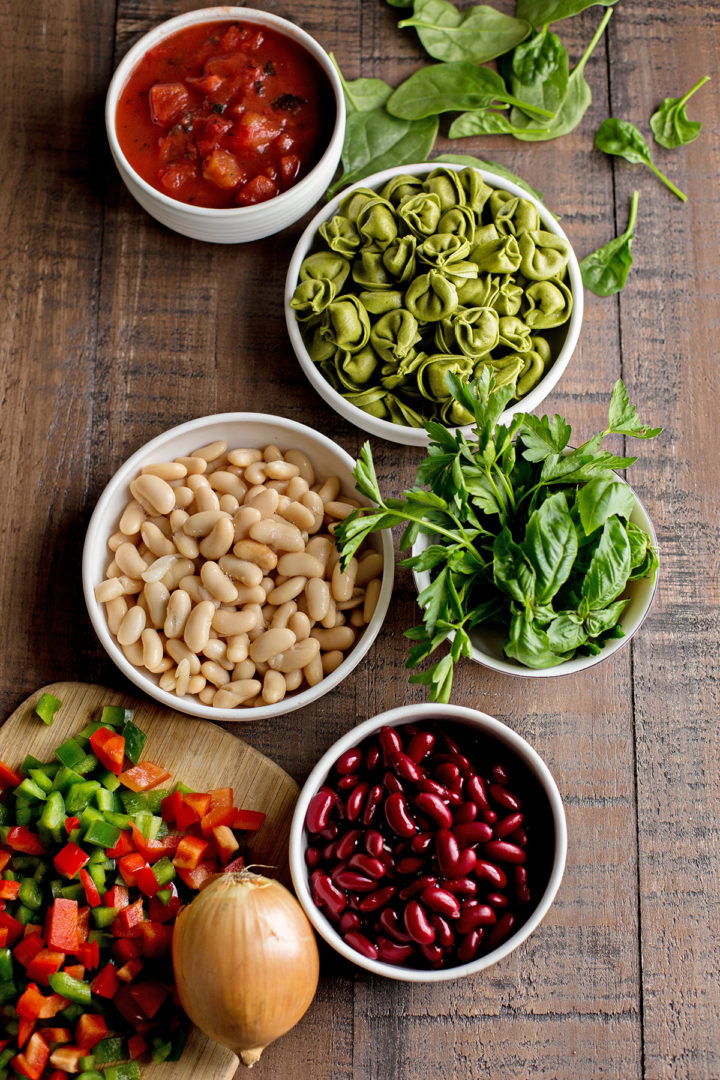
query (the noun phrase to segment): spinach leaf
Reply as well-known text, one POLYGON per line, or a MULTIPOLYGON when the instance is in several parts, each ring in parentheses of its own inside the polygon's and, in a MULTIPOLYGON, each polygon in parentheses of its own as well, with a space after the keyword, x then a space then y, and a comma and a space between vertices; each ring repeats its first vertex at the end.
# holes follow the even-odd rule
MULTIPOLYGON (((490 68, 478 67, 467 60, 426 66, 416 71, 394 91, 387 104, 387 109, 393 116, 408 120, 416 120, 448 112, 487 108, 495 102, 518 105, 530 110, 530 107, 509 95, 501 76, 490 68)), ((544 115, 550 115, 546 110, 532 108, 534 112, 544 115)))
POLYGON ((398 24, 400 28, 414 27, 425 50, 436 59, 444 61, 466 60, 482 64, 511 50, 529 34, 531 29, 528 22, 507 15, 488 5, 478 5, 461 11, 447 0, 415 0, 413 15, 398 24))
POLYGON ((695 84, 690 91, 681 98, 666 98, 659 109, 650 117, 650 126, 656 142, 665 148, 670 149, 689 144, 699 136, 702 126, 699 121, 690 121, 686 116, 685 105, 692 95, 709 80, 709 76, 705 76, 695 84))
POLYGON ((542 193, 537 190, 504 166, 499 163, 489 160, 485 160, 469 155, 455 154, 450 153, 441 155, 432 160, 438 163, 453 163, 483 169, 508 179, 540 201, 543 199, 542 193))
POLYGON ((595 136, 595 146, 607 154, 619 156, 633 164, 643 164, 650 168, 675 195, 685 202, 687 197, 652 163, 649 146, 638 128, 630 122, 615 118, 608 118, 599 127, 595 136))
POLYGON ((550 32, 546 25, 528 40, 517 46, 512 53, 501 61, 501 69, 512 93, 525 102, 548 109, 555 115, 567 95, 569 75, 569 61, 567 51, 557 35, 550 32))
POLYGON ((540 27, 553 22, 562 20, 580 13, 589 7, 598 4, 609 6, 617 2, 617 0, 517 0, 516 9, 517 18, 525 19, 535 27, 540 27))
POLYGON ((513 125, 524 129, 522 134, 515 134, 515 137, 523 141, 547 141, 567 134, 576 128, 586 113, 592 101, 592 93, 584 75, 585 66, 603 34, 612 14, 612 10, 608 8, 597 30, 580 60, 569 74, 565 97, 550 121, 546 123, 539 123, 528 118, 526 107, 514 108, 510 115, 510 121, 513 125))
POLYGON ((632 197, 628 226, 622 234, 582 259, 579 265, 584 286, 598 296, 608 296, 619 292, 625 285, 629 271, 633 263, 633 258, 631 253, 639 196, 636 190, 632 197))
POLYGON ((413 4, 413 0, 385 0, 389 5, 396 8, 400 8, 411 7, 413 4))
POLYGON ((463 112, 450 126, 448 134, 451 139, 485 135, 505 134, 510 135, 523 135, 523 129, 514 127, 505 114, 487 109, 481 111, 463 112))

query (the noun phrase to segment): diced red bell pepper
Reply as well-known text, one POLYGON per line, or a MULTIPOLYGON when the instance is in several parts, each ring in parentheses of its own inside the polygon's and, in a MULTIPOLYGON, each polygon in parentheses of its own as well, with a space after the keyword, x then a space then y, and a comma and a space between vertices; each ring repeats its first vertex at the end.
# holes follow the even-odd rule
MULTIPOLYGON (((48 986, 48 979, 50 975, 56 973, 64 964, 65 956, 63 952, 48 949, 43 947, 41 941, 41 947, 32 958, 27 966, 27 978, 43 986, 48 986)), ((32 935, 36 937, 40 935, 32 935)))
POLYGON ((190 107, 190 96, 187 89, 182 82, 172 83, 156 84, 149 89, 149 102, 152 121, 160 126, 168 127, 177 122, 190 107))
POLYGON ((6 869, 11 859, 11 853, 5 850, 0 850, 0 872, 6 869))
POLYGON ((233 806, 234 798, 233 788, 229 786, 225 786, 217 789, 211 789, 210 793, 211 801, 210 805, 211 809, 221 806, 233 806))
POLYGON ((17 1043, 19 1048, 23 1047, 30 1037, 35 1027, 35 1021, 21 1017, 18 1021, 18 1028, 17 1043))
POLYGON ((0 880, 0 899, 11 900, 16 900, 20 887, 20 881, 8 880, 0 880))
POLYGON ((143 905, 143 900, 141 898, 120 911, 111 925, 111 933, 118 937, 139 937, 142 933, 140 926, 144 918, 143 905))
POLYGON ((137 885, 139 871, 148 865, 143 855, 137 851, 121 857, 118 862, 118 868, 121 875, 126 884, 131 887, 137 885))
POLYGON ((11 1059, 10 1064, 16 1071, 29 1080, 40 1080, 50 1055, 50 1050, 42 1035, 36 1031, 31 1035, 25 1050, 11 1059))
POLYGON ((258 831, 262 826, 266 818, 266 814, 259 811, 240 809, 236 809, 233 824, 233 828, 244 831, 258 831))
POLYGON ((134 957, 117 969, 117 977, 125 983, 129 983, 137 976, 144 966, 144 959, 141 957, 134 957))
POLYGON ((209 793, 205 793, 191 792, 184 795, 184 803, 194 808, 200 818, 209 811, 211 804, 211 797, 209 793))
MULTIPOLYGON (((113 958, 118 966, 125 964, 128 960, 143 954, 143 949, 142 932, 136 938, 120 938, 114 941, 111 946, 113 958)), ((144 922, 138 925, 142 928, 145 924, 144 922)))
POLYGON ((117 977, 116 968, 112 962, 108 962, 95 977, 91 984, 91 992, 106 999, 112 999, 117 991, 120 984, 117 977))
POLYGON ((136 884, 140 890, 145 896, 152 897, 159 891, 161 887, 151 867, 146 863, 137 874, 136 884))
POLYGON ((119 774, 119 778, 122 784, 134 791, 143 791, 151 789, 170 779, 171 774, 159 765, 146 760, 119 774))
POLYGON ((14 788, 23 782, 23 776, 4 762, 0 760, 0 789, 4 790, 14 788))
POLYGON ((44 949, 44 942, 42 936, 38 933, 34 933, 29 935, 25 935, 13 949, 13 954, 18 963, 27 968, 38 953, 44 949))
POLYGON ((213 859, 201 862, 195 869, 189 870, 178 868, 178 874, 189 889, 198 890, 204 881, 210 877, 220 872, 220 867, 217 861, 213 859))
POLYGON ((176 820, 177 813, 183 802, 183 796, 181 791, 177 790, 166 797, 161 801, 161 815, 164 821, 172 825, 176 820))
POLYGON ((81 868, 79 873, 80 881, 83 886, 88 905, 92 907, 100 906, 101 902, 100 894, 94 881, 86 869, 81 868))
POLYGON ((64 824, 65 830, 68 835, 74 830, 80 827, 81 823, 80 819, 76 816, 66 817, 64 824))
POLYGON ((105 853, 107 857, 116 859, 130 853, 135 850, 131 830, 123 830, 120 835, 117 842, 112 848, 107 848, 105 853))
POLYGON ((81 943, 87 940, 89 931, 90 908, 87 905, 78 910, 78 942, 81 943))
POLYGON ((146 920, 141 924, 142 934, 142 953, 146 958, 156 959, 168 952, 170 948, 172 939, 172 928, 167 926, 160 922, 146 920))
POLYGON ((75 843, 70 841, 53 857, 53 864, 58 873, 69 878, 75 877, 79 870, 86 865, 89 860, 90 855, 75 843))
POLYGON ((121 773, 124 762, 125 750, 125 740, 123 736, 112 730, 105 727, 100 727, 90 736, 90 742, 93 752, 103 767, 117 775, 121 773))
POLYGON ((224 873, 233 873, 238 872, 245 868, 245 860, 243 856, 239 856, 224 867, 224 873))
POLYGON ((22 938, 24 930, 22 924, 6 911, 0 911, 0 929, 6 930, 6 939, 5 943, 8 947, 12 948, 14 944, 22 938))
POLYGON ((212 835, 219 857, 223 864, 228 863, 239 847, 239 843, 232 830, 226 825, 222 825, 213 829, 212 835))
POLYGON ((133 1027, 137 1030, 146 1023, 147 1019, 130 992, 130 985, 121 982, 118 990, 113 999, 113 1004, 123 1018, 133 1027))
POLYGON ((108 1027, 102 1014, 86 1013, 79 1018, 75 1031, 75 1042, 77 1046, 90 1050, 108 1034, 108 1027))
POLYGON ((56 1048, 50 1055, 50 1064, 65 1073, 75 1073, 80 1071, 80 1058, 87 1056, 85 1048, 68 1045, 56 1048))
POLYGON ((175 856, 172 861, 174 866, 178 869, 189 870, 195 870, 201 862, 208 849, 208 842, 202 838, 189 835, 185 835, 180 841, 175 856))
POLYGON ((49 909, 48 913, 46 939, 49 948, 64 952, 74 952, 80 940, 78 933, 78 901, 57 897, 49 909))
POLYGON ((27 1019, 50 1019, 67 1005, 67 999, 58 994, 54 993, 46 997, 41 994, 37 984, 30 982, 26 987, 15 1006, 18 1015, 27 1019))
POLYGON ((200 815, 195 808, 184 800, 176 813, 176 826, 179 831, 184 832, 189 829, 192 825, 199 823, 200 819, 200 815))
POLYGON ((148 911, 149 919, 153 922, 165 923, 173 921, 182 907, 182 902, 179 897, 174 882, 171 882, 163 888, 171 890, 171 896, 167 904, 163 904, 157 897, 152 898, 149 904, 148 911))
POLYGON ((157 982, 143 981, 134 984, 130 989, 130 993, 139 1006, 148 1018, 152 1019, 158 1011, 168 996, 168 988, 157 982))
POLYGON ((128 1056, 131 1061, 135 1060, 142 1056, 148 1049, 148 1044, 142 1035, 136 1033, 129 1038, 127 1044, 128 1056))
POLYGON ((181 836, 176 833, 169 833, 160 839, 147 839, 133 823, 132 832, 135 849, 143 855, 148 863, 152 863, 163 857, 170 857, 175 854, 181 836))
POLYGON ((69 1028, 61 1027, 43 1027, 42 1032, 43 1036, 48 1044, 65 1044, 71 1042, 72 1036, 69 1028))
POLYGON ((8 931, 7 927, 3 926, 0 929, 0 947, 5 947, 7 944, 8 935, 8 931))
POLYGON ((102 901, 104 906, 113 907, 119 911, 129 905, 129 890, 124 886, 117 884, 103 894, 102 901))
POLYGON ((46 853, 46 849, 44 845, 37 834, 25 826, 11 826, 8 831, 6 842, 7 846, 13 850, 32 855, 42 855, 46 853))
POLYGON ((232 827, 235 815, 235 809, 231 806, 218 806, 211 809, 202 816, 200 824, 203 835, 207 836, 211 834, 216 827, 225 826, 232 827))
POLYGON ((63 972, 78 981, 84 981, 85 973, 84 965, 80 964, 68 964, 63 968, 63 972))
POLYGON ((95 940, 83 942, 79 945, 75 951, 76 959, 87 968, 95 970, 99 965, 100 959, 100 951, 98 942, 95 940))

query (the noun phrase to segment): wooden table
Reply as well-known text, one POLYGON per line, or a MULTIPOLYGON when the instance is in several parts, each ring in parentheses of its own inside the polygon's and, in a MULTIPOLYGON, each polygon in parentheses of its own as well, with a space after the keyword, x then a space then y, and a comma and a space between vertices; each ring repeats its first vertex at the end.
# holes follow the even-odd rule
MULTIPOLYGON (((622 0, 586 71, 595 100, 579 129, 558 141, 533 145, 505 138, 467 141, 454 149, 499 160, 543 190, 581 257, 624 229, 632 190, 641 191, 634 269, 621 296, 603 300, 588 294, 580 343, 566 374, 542 411, 561 411, 581 434, 601 429, 612 384, 621 375, 644 420, 666 429, 656 442, 642 445, 631 476, 656 525, 662 557, 660 585, 653 611, 633 643, 587 674, 537 681, 498 676, 465 661, 456 679, 453 700, 491 712, 517 729, 548 760, 565 800, 571 838, 566 876, 550 916, 525 946, 478 978, 426 988, 375 979, 323 951, 323 977, 315 1003, 297 1028, 265 1053, 257 1075, 278 1080, 393 1080, 548 1077, 552 1080, 720 1078, 720 992, 718 978, 718 579, 718 240, 720 221, 718 127, 720 1, 656 4, 622 0), (647 171, 592 150, 593 131, 609 113, 638 122, 649 138, 647 119, 664 97, 683 93, 705 73, 713 77, 689 108, 705 125, 698 142, 673 152, 653 148, 656 160, 689 196, 683 205, 647 171)), ((107 479, 127 455, 158 432, 192 417, 231 409, 276 412, 318 427, 355 455, 365 436, 335 415, 310 389, 289 348, 281 306, 285 269, 301 224, 267 243, 223 247, 187 240, 158 226, 130 199, 110 161, 103 129, 104 93, 115 63, 142 31, 194 4, 189 0, 9 1, 0 12, 3 47, 1 232, 0 475, 0 713, 4 718, 31 690, 55 679, 80 679, 128 689, 99 646, 85 612, 80 583, 81 547, 90 512, 107 479)), ((355 721, 424 694, 406 683, 404 629, 418 621, 412 581, 401 569, 389 618, 369 657, 333 695, 282 720, 242 726, 239 733, 302 781, 321 752, 355 721)), ((397 13, 380 0, 259 0, 260 6, 294 19, 333 51, 347 76, 380 75, 395 85, 425 60, 413 32, 396 30, 397 13)), ((418 452, 373 440, 382 483, 387 491, 411 482, 418 452)), ((603 13, 596 7, 557 27, 573 58, 578 58, 603 13)))

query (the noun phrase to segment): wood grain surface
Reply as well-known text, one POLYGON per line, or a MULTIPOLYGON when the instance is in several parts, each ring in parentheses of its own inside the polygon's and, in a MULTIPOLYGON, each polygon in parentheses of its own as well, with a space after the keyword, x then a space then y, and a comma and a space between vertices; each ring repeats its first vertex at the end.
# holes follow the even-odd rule
MULTIPOLYGON (((607 33, 585 68, 594 103, 575 132, 549 143, 518 143, 508 137, 464 140, 451 149, 500 161, 541 189, 581 257, 624 229, 633 190, 641 192, 632 270, 624 292, 606 300, 586 293, 585 321, 572 363, 542 410, 564 414, 583 437, 602 427, 611 386, 621 375, 644 420, 665 427, 660 439, 639 446, 631 481, 655 522, 663 561, 655 607, 637 637, 611 660, 582 674, 547 680, 518 680, 463 663, 452 692, 455 703, 480 707, 515 727, 547 760, 566 802, 570 840, 567 872, 557 900, 540 929, 508 959, 473 980, 417 987, 374 979, 323 949, 321 986, 314 1004, 295 1030, 266 1050, 256 1075, 269 1080, 526 1080, 529 1076, 560 1080, 716 1080, 720 1078, 718 682, 720 649, 718 383, 720 0, 678 0, 670 4, 618 0, 607 33), (712 77, 687 109, 704 127, 697 142, 671 152, 652 145, 654 160, 689 196, 683 205, 647 170, 593 150, 593 133, 608 114, 634 121, 650 139, 648 119, 664 97, 682 94, 705 73, 712 77)), ((240 247, 207 245, 182 238, 157 225, 130 199, 111 163, 103 128, 103 99, 114 65, 140 33, 198 0, 9 0, 0 7, 3 160, 0 175, 0 552, 0 715, 7 716, 36 687, 57 680, 81 680, 129 691, 94 638, 82 601, 79 556, 93 503, 116 466, 150 437, 193 416, 234 409, 274 412, 314 425, 355 455, 366 435, 337 417, 309 387, 292 355, 284 326, 282 296, 286 267, 303 222, 271 240, 240 247)), ((358 720, 404 701, 424 701, 423 689, 406 684, 404 629, 418 621, 411 576, 400 568, 389 618, 368 657, 337 691, 301 712, 243 727, 242 736, 301 782, 327 746, 358 720)), ((398 11, 378 0, 256 0, 256 5, 294 19, 333 52, 347 77, 380 76, 395 85, 427 60, 413 31, 397 29, 398 11)), ((372 439, 381 486, 394 493, 411 482, 420 456, 413 449, 372 439)), ((575 61, 594 32, 603 10, 596 6, 555 28, 575 61)))

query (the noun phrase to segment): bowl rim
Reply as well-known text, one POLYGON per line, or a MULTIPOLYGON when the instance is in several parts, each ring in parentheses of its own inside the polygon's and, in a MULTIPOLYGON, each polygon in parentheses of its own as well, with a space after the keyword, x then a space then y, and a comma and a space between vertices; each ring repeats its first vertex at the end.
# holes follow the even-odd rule
POLYGON ((339 152, 343 142, 346 117, 345 99, 339 75, 328 54, 315 38, 295 23, 271 12, 258 9, 233 6, 215 6, 202 9, 194 9, 177 15, 156 25, 135 41, 117 64, 106 93, 104 110, 106 134, 115 161, 147 196, 174 210, 182 209, 195 218, 218 222, 226 218, 233 220, 240 214, 245 221, 259 215, 268 201, 243 207, 220 208, 199 206, 172 198, 151 185, 130 164, 120 145, 115 126, 115 116, 118 100, 134 69, 147 51, 172 34, 187 27, 207 22, 243 20, 247 22, 265 25, 300 43, 319 65, 329 82, 335 97, 336 113, 335 122, 325 150, 308 174, 287 190, 273 197, 272 204, 284 206, 305 193, 312 185, 316 171, 328 158, 339 152))
MULTIPOLYGON (((319 226, 335 214, 342 200, 355 189, 367 187, 376 189, 397 175, 424 175, 440 167, 458 171, 468 167, 474 168, 486 183, 532 202, 539 211, 544 228, 567 241, 570 252, 568 267, 573 298, 573 308, 567 326, 567 334, 563 345, 549 370, 529 393, 502 412, 499 422, 506 423, 517 411, 533 411, 555 387, 566 369, 578 343, 584 313, 584 294, 578 259, 573 247, 562 227, 544 203, 512 181, 488 169, 454 163, 432 161, 394 167, 372 174, 340 191, 316 213, 301 235, 292 254, 285 281, 284 303, 286 323, 293 350, 306 377, 324 400, 345 419, 376 436, 408 445, 426 446, 430 440, 425 428, 414 428, 371 416, 345 399, 318 371, 306 350, 300 331, 300 325, 289 303, 299 279, 301 262, 310 251, 319 226)), ((468 425, 452 430, 469 431, 473 425, 468 425)))
MULTIPOLYGON (((489 655, 471 642, 472 654, 471 659, 483 667, 512 676, 529 679, 562 677, 587 670, 616 654, 633 639, 642 626, 649 614, 656 596, 660 571, 658 565, 645 605, 623 637, 608 639, 599 654, 572 658, 549 668, 535 669, 527 668, 506 659, 498 659, 489 655)), ((631 490, 635 498, 635 506, 629 520, 638 519, 635 523, 647 532, 654 548, 659 552, 657 537, 652 520, 637 493, 623 477, 617 476, 631 490)), ((430 571, 412 571, 414 583, 418 593, 430 583, 430 571)), ((418 554, 430 544, 428 534, 420 533, 413 545, 411 551, 412 555, 418 554)), ((446 640, 453 641, 456 634, 451 631, 446 640)), ((646 579, 636 579, 639 584, 646 579)), ((628 582, 631 587, 636 582, 628 582)))
POLYGON ((567 823, 562 799, 555 780, 543 759, 526 740, 506 724, 485 712, 458 705, 424 703, 396 707, 363 721, 330 746, 315 765, 301 789, 292 820, 289 841, 289 863, 294 888, 298 899, 316 931, 332 948, 349 961, 375 974, 399 981, 419 983, 443 982, 479 973, 503 959, 530 936, 547 914, 559 889, 565 869, 568 842, 567 823), (309 801, 324 781, 331 767, 344 751, 354 746, 386 724, 400 726, 422 719, 441 719, 480 729, 506 746, 533 772, 548 800, 555 830, 555 842, 551 872, 544 892, 529 918, 506 941, 486 955, 463 965, 436 971, 405 968, 365 957, 347 945, 315 904, 310 893, 304 854, 307 845, 304 830, 304 823, 309 801))
POLYGON ((314 686, 288 696, 276 704, 232 709, 213 708, 163 691, 150 677, 129 662, 110 632, 102 605, 95 599, 94 588, 98 583, 94 568, 99 547, 105 550, 105 543, 110 533, 107 523, 108 508, 120 490, 124 489, 156 450, 161 452, 170 440, 197 432, 201 440, 203 431, 221 424, 269 424, 291 435, 295 432, 320 444, 323 449, 336 455, 351 473, 355 462, 345 450, 326 436, 299 422, 272 414, 244 412, 227 412, 196 418, 166 430, 138 448, 112 475, 98 498, 87 527, 83 546, 81 575, 84 598, 92 625, 107 654, 120 670, 141 690, 170 709, 196 717, 213 721, 249 722, 283 715, 316 701, 339 685, 363 659, 373 644, 384 622, 392 595, 394 579, 394 549, 389 529, 378 534, 384 561, 380 592, 375 611, 363 634, 338 667, 314 686))

